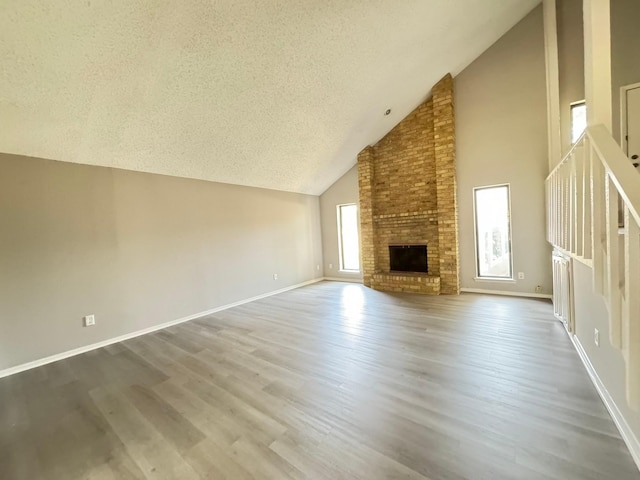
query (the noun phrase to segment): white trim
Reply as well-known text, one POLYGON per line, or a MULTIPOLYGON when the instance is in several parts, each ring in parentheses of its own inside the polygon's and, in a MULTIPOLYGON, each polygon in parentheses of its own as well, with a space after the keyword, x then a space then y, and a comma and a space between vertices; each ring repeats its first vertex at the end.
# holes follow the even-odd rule
POLYGON ((620 124, 620 132, 621 146, 628 158, 629 154, 628 150, 627 127, 627 92, 635 89, 640 88, 640 82, 620 87, 620 124))
POLYGON ((480 282, 486 282, 507 283, 512 283, 514 284, 518 282, 513 278, 509 277, 474 277, 473 281, 480 282))
POLYGON ((150 333, 192 320, 206 316, 231 308, 245 304, 318 282, 324 280, 324 278, 318 278, 304 282, 263 294, 214 308, 206 311, 201 312, 143 329, 106 340, 49 356, 2 370, 0 370, 0 378, 5 377, 54 362, 84 353, 116 343, 150 333))
POLYGON ((593 260, 584 258, 583 256, 579 256, 558 246, 553 243, 553 248, 559 252, 566 257, 577 261, 593 269, 593 260))
POLYGON ((588 373, 591 380, 615 424, 631 455, 636 465, 640 470, 640 443, 603 383, 599 377, 587 354, 576 335, 568 334, 588 373))
POLYGON ((586 99, 576 101, 570 103, 570 127, 571 143, 570 143, 572 147, 577 144, 578 144, 584 133, 586 129, 586 124, 585 127, 579 136, 574 142, 573 137, 573 127, 574 123, 573 112, 573 108, 577 106, 584 106, 586 110, 586 99))
MULTIPOLYGON (((502 183, 472 187, 472 194, 473 200, 472 204, 474 224, 474 239, 475 261, 475 266, 476 274, 474 279, 483 278, 492 278, 490 277, 482 277, 480 274, 480 268, 478 255, 479 246, 477 234, 477 217, 476 192, 479 190, 490 189, 502 187, 507 187, 508 210, 507 212, 508 216, 509 242, 510 268, 511 277, 502 277, 506 280, 513 280, 514 268, 513 246, 512 235, 512 207, 510 187, 510 182, 506 183, 502 183)), ((496 279, 500 277, 492 277, 496 279)))
POLYGON ((552 299, 552 295, 548 294, 531 293, 523 292, 515 292, 507 291, 493 290, 473 288, 460 288, 461 292, 470 293, 488 294, 495 295, 499 295, 521 297, 537 298, 552 299))
POLYGON ((359 268, 361 267, 360 248, 360 238, 359 203, 353 203, 336 204, 338 242, 339 264, 339 271, 347 273, 351 272, 355 273, 360 271, 344 269, 343 247, 342 224, 342 207, 351 206, 356 206, 356 218, 357 224, 356 228, 358 239, 358 254, 359 268))
POLYGON ((334 281, 343 282, 354 283, 358 283, 362 284, 363 280, 359 278, 354 278, 334 277, 323 277, 323 279, 321 280, 328 281, 334 281))

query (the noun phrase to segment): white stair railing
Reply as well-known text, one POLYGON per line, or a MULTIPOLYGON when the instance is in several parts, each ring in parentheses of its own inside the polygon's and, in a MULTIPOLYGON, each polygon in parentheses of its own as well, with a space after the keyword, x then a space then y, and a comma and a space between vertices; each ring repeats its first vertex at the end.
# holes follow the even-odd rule
POLYGON ((574 332, 572 305, 571 267, 571 263, 569 258, 561 252, 555 250, 552 257, 553 293, 553 298, 554 316, 562 321, 566 329, 570 332, 574 332))
POLYGON ((566 254, 592 267, 594 290, 605 298, 609 314, 609 340, 612 345, 622 350, 626 365, 626 389, 629 406, 640 409, 640 175, 604 126, 599 125, 588 128, 570 152, 546 179, 547 208, 547 241, 566 254))

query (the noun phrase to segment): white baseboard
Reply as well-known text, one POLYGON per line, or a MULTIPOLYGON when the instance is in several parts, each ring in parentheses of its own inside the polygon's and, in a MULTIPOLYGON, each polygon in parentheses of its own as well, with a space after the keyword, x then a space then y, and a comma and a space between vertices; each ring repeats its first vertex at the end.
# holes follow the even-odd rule
POLYGON ((552 295, 547 294, 520 292, 505 291, 484 289, 472 288, 461 288, 461 292, 486 294, 499 295, 521 297, 537 298, 552 299, 552 295))
POLYGON ((129 339, 202 317, 221 311, 265 298, 308 285, 322 281, 323 277, 311 280, 270 292, 211 309, 157 325, 99 342, 49 356, 33 361, 5 369, 0 371, 0 378, 5 377, 54 362, 129 339))
POLYGON ((348 282, 349 283, 358 283, 362 284, 363 283, 363 279, 353 278, 330 277, 323 277, 323 280, 328 281, 348 282))
POLYGON ((569 333, 570 338, 584 365, 596 389, 619 431, 621 436, 628 448, 637 467, 640 469, 640 443, 603 383, 599 377, 588 356, 576 335, 569 333))

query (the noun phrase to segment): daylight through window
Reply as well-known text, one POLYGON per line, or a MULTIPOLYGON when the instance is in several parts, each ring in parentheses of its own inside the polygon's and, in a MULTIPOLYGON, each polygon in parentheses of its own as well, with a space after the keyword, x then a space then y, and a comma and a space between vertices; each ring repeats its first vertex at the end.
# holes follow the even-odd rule
POLYGON ((476 238, 477 277, 499 278, 512 279, 512 266, 511 243, 509 185, 504 185, 474 188, 474 199, 476 238))
POLYGON ((356 204, 346 204, 344 205, 338 205, 337 209, 338 219, 338 230, 340 257, 340 269, 348 271, 360 271, 358 226, 357 209, 356 204))
POLYGON ((587 124, 586 105, 584 102, 582 102, 571 105, 571 118, 572 140, 572 144, 575 144, 580 137, 583 133, 586 128, 587 124))

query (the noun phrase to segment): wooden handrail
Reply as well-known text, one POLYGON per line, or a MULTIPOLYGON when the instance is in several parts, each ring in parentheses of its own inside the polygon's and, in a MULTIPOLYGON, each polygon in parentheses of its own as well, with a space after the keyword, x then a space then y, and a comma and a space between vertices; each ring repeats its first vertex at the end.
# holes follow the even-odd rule
POLYGON ((545 180, 548 180, 569 161, 587 137, 591 140, 593 146, 624 201, 629 206, 631 214, 640 225, 640 177, 626 155, 622 151, 604 125, 588 126, 569 151, 550 173, 545 180))
POLYGON ((592 142, 592 146, 596 151, 608 174, 636 222, 640 225, 640 175, 608 131, 603 125, 598 125, 587 129, 587 133, 592 142))

